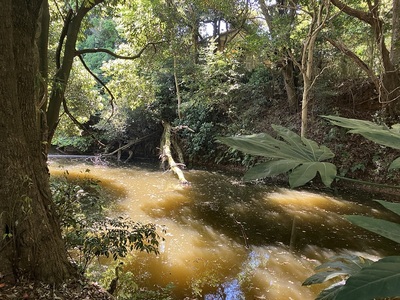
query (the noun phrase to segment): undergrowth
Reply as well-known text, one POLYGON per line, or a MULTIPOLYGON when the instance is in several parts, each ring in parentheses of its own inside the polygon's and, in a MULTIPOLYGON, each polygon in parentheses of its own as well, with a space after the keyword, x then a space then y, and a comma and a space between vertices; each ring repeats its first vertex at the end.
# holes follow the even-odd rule
POLYGON ((96 263, 95 258, 107 258, 117 261, 121 261, 134 250, 155 254, 159 254, 159 241, 163 239, 157 231, 158 226, 152 223, 144 224, 121 217, 109 217, 107 211, 112 203, 111 199, 101 186, 99 181, 89 177, 89 170, 84 170, 85 176, 78 180, 73 180, 68 177, 68 171, 64 172, 63 176, 53 176, 50 181, 50 185, 53 197, 60 219, 63 237, 71 260, 79 272, 92 280, 99 281, 105 289, 111 288, 111 284, 113 280, 118 282, 118 286, 112 292, 116 299, 170 299, 171 286, 150 290, 140 288, 135 282, 133 273, 127 270, 114 268, 111 263, 100 265, 96 263), (99 267, 103 272, 98 272, 99 267))

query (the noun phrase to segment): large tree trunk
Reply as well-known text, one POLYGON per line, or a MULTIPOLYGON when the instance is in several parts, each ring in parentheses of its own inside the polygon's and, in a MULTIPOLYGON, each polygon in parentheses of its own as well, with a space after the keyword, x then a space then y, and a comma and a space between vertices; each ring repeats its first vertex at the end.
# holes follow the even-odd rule
POLYGON ((393 0, 393 9, 392 24, 392 28, 391 45, 390 58, 394 66, 398 69, 399 69, 400 65, 400 0, 393 0))
MULTIPOLYGON (((399 48, 399 41, 400 35, 398 27, 399 23, 398 19, 400 14, 399 5, 400 0, 393 0, 392 40, 391 51, 389 51, 385 43, 384 27, 383 19, 379 16, 380 11, 379 6, 381 1, 374 1, 373 5, 369 2, 368 11, 365 11, 352 8, 340 0, 330 0, 330 2, 343 12, 364 22, 369 24, 374 34, 376 44, 379 49, 382 67, 381 78, 378 89, 379 93, 379 99, 389 116, 396 118, 398 118, 400 110, 400 73, 398 67, 400 51, 399 48)), ((371 65, 370 70, 374 69, 371 65)))
POLYGON ((23 276, 54 283, 60 282, 71 276, 72 268, 67 259, 66 252, 61 236, 59 224, 49 188, 49 177, 46 164, 46 157, 42 152, 42 145, 40 125, 39 102, 39 89, 38 82, 39 72, 38 55, 35 43, 36 24, 42 0, 0 0, 0 107, 0 165, 2 173, 0 177, 0 274, 6 276, 5 280, 16 280, 23 276))
POLYGON ((76 12, 70 11, 65 19, 63 30, 61 34, 62 35, 59 42, 56 60, 57 70, 54 77, 47 112, 48 134, 48 144, 50 145, 59 121, 60 110, 64 97, 73 64, 74 58, 76 55, 76 45, 82 22, 87 13, 97 5, 105 1, 103 0, 93 0, 91 1, 84 1, 80 7, 76 7, 76 12))

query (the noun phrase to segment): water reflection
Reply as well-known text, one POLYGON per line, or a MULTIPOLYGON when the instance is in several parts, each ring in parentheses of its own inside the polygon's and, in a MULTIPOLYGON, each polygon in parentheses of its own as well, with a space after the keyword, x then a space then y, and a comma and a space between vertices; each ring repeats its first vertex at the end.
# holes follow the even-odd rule
MULTIPOLYGON (((321 287, 304 287, 300 284, 312 273, 315 266, 329 257, 343 251, 371 256, 394 253, 395 244, 351 225, 342 218, 343 214, 366 214, 374 216, 383 215, 377 209, 331 196, 271 187, 242 185, 237 179, 216 173, 197 171, 187 173, 187 179, 193 183, 190 187, 181 187, 173 174, 160 172, 156 167, 149 165, 118 167, 96 165, 89 167, 92 176, 116 191, 117 207, 113 214, 130 216, 135 221, 156 223, 165 226, 168 231, 160 248, 161 252, 159 256, 137 253, 125 265, 136 274, 137 284, 151 288, 174 282, 176 299, 240 299, 314 299, 321 287)), ((78 175, 89 166, 82 163, 70 164, 59 169, 60 162, 53 161, 50 166, 52 174, 61 173, 65 167, 73 177, 78 175)))

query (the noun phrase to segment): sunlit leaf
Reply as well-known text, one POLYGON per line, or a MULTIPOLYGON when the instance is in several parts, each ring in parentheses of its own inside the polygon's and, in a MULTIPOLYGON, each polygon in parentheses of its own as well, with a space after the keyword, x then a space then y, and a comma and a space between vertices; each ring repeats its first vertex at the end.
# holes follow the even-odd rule
POLYGON ((297 161, 285 160, 276 160, 263 163, 259 164, 249 169, 244 176, 243 180, 248 181, 273 176, 288 172, 298 166, 302 162, 297 161))
POLYGON ((342 280, 344 276, 349 276, 358 273, 363 267, 371 265, 374 262, 359 256, 353 255, 339 255, 330 258, 330 260, 316 267, 315 270, 318 272, 311 276, 304 281, 303 285, 310 285, 318 283, 322 283, 333 278, 340 277, 342 280))
POLYGON ((222 137, 216 138, 221 142, 233 148, 252 155, 260 156, 264 156, 272 158, 282 158, 282 156, 279 152, 280 147, 285 147, 286 143, 276 140, 267 134, 263 133, 264 134, 257 134, 242 136, 226 137, 222 137), (268 156, 264 155, 268 152, 268 156))
POLYGON ((346 282, 346 283, 338 293, 335 300, 369 300, 381 298, 400 296, 400 256, 392 256, 390 257, 386 257, 364 268, 358 273, 350 277, 346 282))
POLYGON ((314 274, 306 279, 303 283, 302 285, 306 285, 305 286, 309 285, 322 283, 328 280, 338 277, 346 275, 348 275, 347 272, 345 272, 341 270, 329 270, 327 271, 319 272, 314 274))
POLYGON ((336 284, 338 285, 333 285, 330 287, 324 290, 317 296, 315 300, 334 300, 336 296, 340 291, 343 287, 343 284, 336 284))
POLYGON ((222 137, 218 138, 219 141, 233 148, 244 152, 253 155, 268 157, 271 161, 257 165, 249 170, 244 177, 245 181, 264 178, 268 176, 274 176, 283 173, 289 172, 289 183, 291 187, 297 187, 305 184, 311 180, 319 173, 323 182, 326 186, 330 186, 337 173, 336 168, 333 164, 322 161, 335 157, 330 149, 324 146, 320 146, 315 142, 300 136, 284 127, 276 125, 271 125, 281 139, 276 139, 265 133, 244 136, 222 137))
POLYGON ((338 270, 345 272, 349 275, 354 274, 358 272, 364 267, 372 264, 373 262, 372 260, 356 255, 345 254, 331 257, 328 262, 322 264, 315 268, 316 270, 329 269, 327 268, 338 270))

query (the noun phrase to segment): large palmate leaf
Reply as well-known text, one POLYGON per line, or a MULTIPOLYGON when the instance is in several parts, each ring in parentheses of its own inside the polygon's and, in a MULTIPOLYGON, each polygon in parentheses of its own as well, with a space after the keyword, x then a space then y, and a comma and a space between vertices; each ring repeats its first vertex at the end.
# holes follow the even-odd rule
POLYGON ((305 184, 311 180, 319 173, 323 182, 326 186, 330 186, 336 175, 337 171, 335 165, 323 161, 335 157, 330 149, 325 146, 320 146, 315 142, 300 136, 284 127, 276 125, 271 125, 278 135, 277 139, 265 133, 242 136, 224 137, 219 137, 218 140, 227 145, 233 148, 252 155, 267 157, 270 161, 257 165, 249 170, 244 176, 244 180, 248 181, 278 175, 284 173, 289 172, 289 183, 291 187, 297 187, 305 184))
POLYGON ((362 268, 359 272, 348 279, 342 289, 338 293, 335 298, 335 300, 369 300, 400 296, 400 256, 390 256, 381 259, 367 267, 362 268))
MULTIPOLYGON (((355 119, 351 119, 335 116, 321 116, 327 119, 333 124, 342 127, 350 129, 349 133, 359 134, 368 139, 376 143, 389 147, 396 149, 400 149, 400 124, 395 124, 390 128, 384 125, 379 125, 375 123, 368 121, 355 119)), ((390 164, 389 169, 395 169, 400 168, 400 156, 390 164)))
POLYGON ((400 168, 400 157, 399 157, 395 159, 390 165, 388 169, 390 170, 392 169, 396 169, 400 168))
MULTIPOLYGON (((341 282, 332 285, 321 292, 317 298, 319 300, 369 300, 400 296, 400 256, 385 257, 376 262, 356 256, 340 256, 332 258, 327 262, 315 268, 318 272, 307 279, 302 285, 308 285, 325 282, 330 279, 339 277, 343 278, 343 275, 350 276, 345 283, 341 282)), ((390 239, 400 244, 400 224, 374 218, 362 216, 353 215, 351 216, 345 216, 348 220, 356 225, 390 239)), ((400 216, 400 204, 379 200, 375 200, 386 208, 400 216)))

